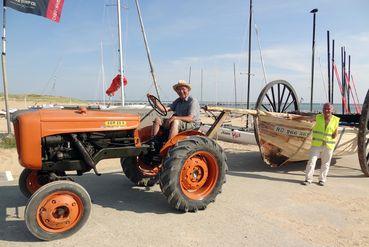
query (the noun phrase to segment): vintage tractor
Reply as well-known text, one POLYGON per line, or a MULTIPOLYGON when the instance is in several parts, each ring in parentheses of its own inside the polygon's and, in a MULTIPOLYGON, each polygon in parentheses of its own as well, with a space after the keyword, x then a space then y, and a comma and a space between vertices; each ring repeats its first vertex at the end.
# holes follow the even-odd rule
MULTIPOLYGON (((136 115, 92 110, 84 108, 77 109, 44 109, 24 112, 15 117, 13 121, 20 164, 25 167, 19 179, 19 186, 21 191, 25 196, 30 198, 25 210, 25 221, 28 228, 33 235, 42 240, 52 240, 67 237, 78 231, 87 222, 91 209, 91 200, 87 191, 80 185, 72 181, 71 171, 75 171, 77 175, 81 175, 92 170, 99 176, 96 166, 101 159, 120 158, 123 170, 127 177, 135 184, 139 186, 153 186, 158 182, 163 193, 171 206, 180 211, 187 212, 194 212, 205 209, 208 204, 214 201, 216 197, 221 191, 227 167, 225 153, 217 143, 200 132, 193 130, 180 133, 172 139, 167 140, 165 131, 161 131, 157 138, 151 139, 151 126, 140 128, 140 117, 136 115)), ((162 115, 166 115, 166 112, 162 112, 149 100, 154 109, 162 115)))

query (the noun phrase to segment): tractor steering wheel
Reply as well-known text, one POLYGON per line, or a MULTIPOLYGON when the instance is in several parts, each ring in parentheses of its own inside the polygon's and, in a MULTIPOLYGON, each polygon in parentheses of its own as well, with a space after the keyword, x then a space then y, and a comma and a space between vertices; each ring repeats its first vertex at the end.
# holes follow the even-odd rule
POLYGON ((167 116, 167 112, 168 113, 166 108, 160 100, 156 97, 148 94, 147 97, 148 101, 151 106, 159 115, 163 116, 167 116), (159 108, 156 104, 157 103, 158 103, 164 111, 159 108))

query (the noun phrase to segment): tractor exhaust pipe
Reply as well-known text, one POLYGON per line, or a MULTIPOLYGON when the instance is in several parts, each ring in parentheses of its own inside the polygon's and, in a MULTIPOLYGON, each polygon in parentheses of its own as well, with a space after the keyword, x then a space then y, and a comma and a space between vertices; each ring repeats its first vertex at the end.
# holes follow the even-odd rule
POLYGON ((71 134, 71 138, 72 138, 74 144, 82 156, 84 161, 85 161, 87 165, 93 169, 94 173, 98 176, 102 175, 99 173, 98 172, 96 168, 96 164, 81 142, 77 137, 77 135, 75 134, 71 134))

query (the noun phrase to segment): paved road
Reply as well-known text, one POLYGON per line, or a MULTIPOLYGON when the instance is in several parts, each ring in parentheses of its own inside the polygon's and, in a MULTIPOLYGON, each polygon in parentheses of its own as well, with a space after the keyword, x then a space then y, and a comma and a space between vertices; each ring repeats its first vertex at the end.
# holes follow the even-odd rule
POLYGON ((121 172, 105 172, 101 178, 89 173, 75 180, 85 187, 90 194, 93 201, 92 213, 86 226, 70 238, 51 242, 43 242, 36 239, 28 232, 23 217, 26 200, 19 191, 16 182, 0 184, 0 246, 157 246, 341 246, 364 245, 368 243, 369 214, 367 205, 369 193, 369 180, 358 170, 356 157, 349 157, 338 161, 331 171, 327 187, 313 185, 306 187, 299 185, 303 175, 304 164, 292 164, 283 168, 273 169, 267 168, 261 161, 258 152, 227 149, 230 170, 222 194, 218 196, 216 202, 203 211, 196 213, 178 213, 169 206, 157 185, 149 190, 132 186, 121 172))

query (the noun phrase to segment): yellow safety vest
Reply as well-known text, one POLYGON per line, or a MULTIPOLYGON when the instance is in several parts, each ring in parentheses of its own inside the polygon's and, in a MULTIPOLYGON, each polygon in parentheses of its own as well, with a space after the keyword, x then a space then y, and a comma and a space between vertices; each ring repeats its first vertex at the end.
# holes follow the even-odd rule
POLYGON ((322 114, 317 114, 316 117, 316 122, 313 128, 312 146, 316 146, 317 147, 321 146, 325 144, 329 149, 333 150, 335 146, 335 139, 332 138, 332 134, 335 132, 338 127, 340 118, 337 117, 333 115, 332 116, 327 126, 325 126, 325 122, 324 115, 322 114))

